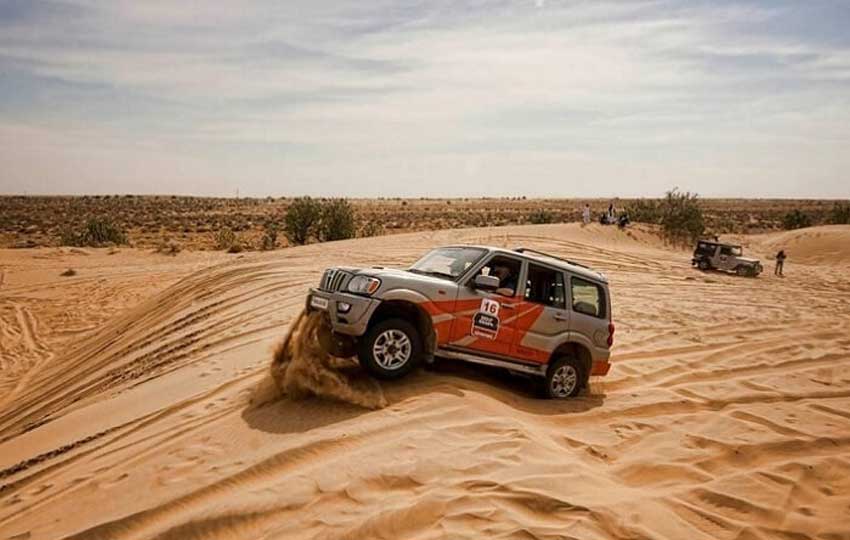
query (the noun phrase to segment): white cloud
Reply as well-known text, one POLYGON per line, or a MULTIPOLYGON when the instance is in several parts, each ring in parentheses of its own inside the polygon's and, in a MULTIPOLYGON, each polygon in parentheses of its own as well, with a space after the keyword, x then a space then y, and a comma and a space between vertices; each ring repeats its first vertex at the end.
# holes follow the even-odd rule
POLYGON ((839 149, 850 137, 850 44, 821 42, 813 36, 751 31, 786 15, 781 8, 694 6, 672 2, 527 2, 407 4, 262 3, 220 2, 201 11, 174 2, 78 2, 84 13, 70 21, 15 24, 0 36, 0 65, 15 66, 8 78, 42 96, 13 109, 0 107, 0 122, 12 147, 0 151, 0 164, 15 173, 6 177, 0 191, 21 191, 35 159, 22 159, 15 147, 39 148, 57 166, 40 170, 40 191, 85 191, 112 178, 106 191, 169 190, 170 182, 137 184, 138 172, 121 166, 122 161, 156 164, 156 178, 167 178, 170 166, 197 193, 229 193, 231 182, 241 182, 243 193, 428 194, 513 193, 519 176, 528 194, 593 195, 605 186, 612 192, 659 193, 674 184, 706 194, 808 195, 850 196, 842 171, 848 160, 839 149), (61 163, 73 163, 74 174, 67 173, 61 163), (564 185, 563 177, 584 179, 564 185), (20 139, 28 126, 40 126, 20 139))

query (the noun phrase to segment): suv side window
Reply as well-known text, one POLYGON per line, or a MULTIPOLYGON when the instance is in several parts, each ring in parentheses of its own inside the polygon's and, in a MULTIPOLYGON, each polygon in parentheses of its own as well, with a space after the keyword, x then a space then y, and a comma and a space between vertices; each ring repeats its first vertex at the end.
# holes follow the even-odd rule
POLYGON ((489 275, 499 277, 500 281, 499 289, 495 293, 507 296, 512 296, 516 295, 522 263, 521 260, 501 255, 496 255, 484 264, 476 275, 489 275))
POLYGON ((604 292, 601 286, 586 280, 572 276, 571 282, 572 309, 576 312, 600 318, 605 318, 607 305, 604 292))
POLYGON ((562 272, 533 264, 530 263, 528 267, 528 276, 525 291, 525 300, 541 304, 560 309, 566 309, 566 301, 564 277, 562 272))

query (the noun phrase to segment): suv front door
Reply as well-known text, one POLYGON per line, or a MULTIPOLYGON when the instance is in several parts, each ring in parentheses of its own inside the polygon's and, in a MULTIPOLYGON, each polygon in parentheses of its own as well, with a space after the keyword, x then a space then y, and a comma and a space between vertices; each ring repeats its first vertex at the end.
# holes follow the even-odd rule
POLYGON ((461 286, 456 306, 456 316, 453 323, 449 347, 465 350, 469 352, 506 357, 510 356, 515 337, 514 326, 515 314, 521 302, 518 288, 524 273, 523 260, 499 253, 492 256, 461 286), (474 286, 474 278, 480 274, 500 277, 500 287, 495 291, 478 290, 474 286))

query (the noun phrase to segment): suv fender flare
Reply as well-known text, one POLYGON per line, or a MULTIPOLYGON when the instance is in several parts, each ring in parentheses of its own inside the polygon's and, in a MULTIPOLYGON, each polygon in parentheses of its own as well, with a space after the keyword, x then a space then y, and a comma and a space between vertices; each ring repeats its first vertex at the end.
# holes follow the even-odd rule
POLYGON ((570 338, 557 346, 550 356, 549 363, 562 356, 569 356, 579 361, 583 369, 581 384, 583 386, 587 384, 593 367, 593 358, 590 351, 593 346, 588 339, 581 335, 571 334, 570 338))
POLYGON ((429 302, 429 299, 421 293, 408 289, 393 289, 381 295, 379 300, 384 301, 406 301, 418 305, 429 302))
POLYGON ((417 292, 407 289, 394 289, 381 295, 379 304, 372 314, 368 324, 369 328, 376 323, 389 317, 400 317, 408 320, 415 325, 420 334, 424 351, 427 356, 432 356, 436 348, 436 335, 431 316, 422 305, 430 300, 427 297, 417 292))

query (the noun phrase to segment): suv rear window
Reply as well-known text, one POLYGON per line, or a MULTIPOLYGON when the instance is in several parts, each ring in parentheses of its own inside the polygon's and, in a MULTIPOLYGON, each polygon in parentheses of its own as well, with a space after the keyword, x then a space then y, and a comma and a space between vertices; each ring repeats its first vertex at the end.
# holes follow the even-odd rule
POLYGON ((711 244, 703 242, 699 242, 695 251, 695 254, 700 255, 704 255, 709 256, 713 255, 717 244, 711 244))
POLYGON ((571 282, 572 309, 576 312, 600 318, 606 318, 606 304, 605 294, 601 286, 586 280, 572 276, 571 282))
POLYGON ((529 264, 528 271, 528 275, 525 292, 525 299, 528 301, 538 303, 561 309, 566 309, 565 289, 563 273, 540 266, 529 264))

